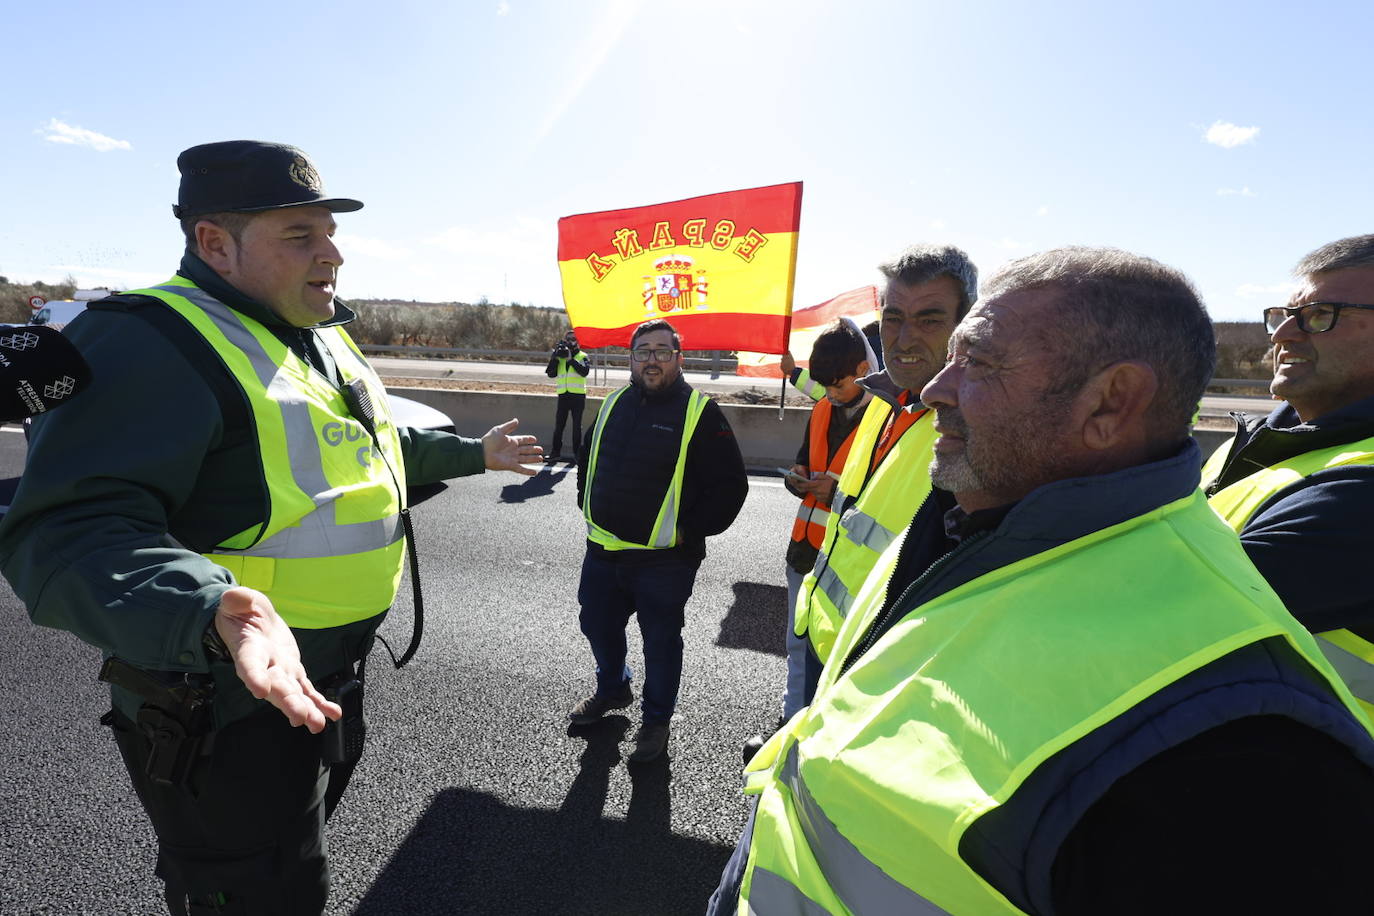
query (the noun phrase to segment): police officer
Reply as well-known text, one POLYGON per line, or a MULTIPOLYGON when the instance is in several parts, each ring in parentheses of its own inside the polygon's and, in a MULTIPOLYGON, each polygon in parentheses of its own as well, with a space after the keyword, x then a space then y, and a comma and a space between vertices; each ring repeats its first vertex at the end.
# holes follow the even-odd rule
POLYGON ((920 394, 937 413, 932 480, 958 499, 948 514, 925 502, 906 534, 883 554, 841 630, 813 702, 755 756, 745 777, 756 811, 712 903, 711 913, 935 914, 1073 914, 1363 912, 1369 908, 1364 868, 1374 844, 1364 825, 1374 811, 1374 739, 1358 705, 1306 632, 1287 612, 1197 490, 1201 459, 1188 425, 1216 361, 1211 324, 1188 280, 1155 261, 1107 249, 1060 249, 1013 262, 993 277, 950 341, 950 361, 920 394))
POLYGON ((578 497, 589 533, 578 593, 581 630, 588 640, 596 666, 596 691, 576 704, 568 716, 574 725, 590 725, 610 710, 628 707, 633 699, 626 653, 625 629, 631 616, 636 616, 643 639, 645 662, 641 725, 629 761, 638 763, 657 759, 666 748, 681 675, 685 608, 705 552, 705 538, 726 531, 742 507, 749 485, 732 428, 715 402, 690 387, 682 376, 681 339, 671 324, 658 318, 638 326, 631 337, 631 384, 608 395, 585 439, 579 462, 578 497))
POLYGON ((553 349, 546 370, 546 375, 555 380, 557 396, 556 420, 551 445, 545 460, 554 461, 560 458, 566 420, 571 416, 572 422, 572 444, 575 452, 582 440, 582 420, 586 399, 586 380, 590 367, 588 356, 580 348, 575 332, 570 329, 553 349))
POLYGON ((177 215, 187 243, 178 272, 161 285, 102 300, 67 327, 101 384, 63 410, 36 420, 27 470, 0 533, 0 565, 36 623, 70 631, 105 652, 114 708, 106 718, 159 840, 158 869, 171 913, 315 914, 323 911, 329 890, 322 828, 361 751, 359 667, 395 594, 403 563, 406 486, 498 468, 534 473, 519 463, 540 456, 531 437, 512 437, 513 420, 477 440, 394 426, 381 383, 342 328, 354 315, 334 295, 342 255, 333 240, 336 213, 359 210, 360 201, 327 196, 315 167, 300 150, 275 143, 232 141, 196 146, 181 153, 177 215))

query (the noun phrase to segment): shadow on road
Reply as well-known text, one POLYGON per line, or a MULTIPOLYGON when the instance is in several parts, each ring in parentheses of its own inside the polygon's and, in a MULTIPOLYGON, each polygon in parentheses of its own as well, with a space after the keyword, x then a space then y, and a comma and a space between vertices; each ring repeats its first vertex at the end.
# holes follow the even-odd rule
POLYGON ((610 716, 593 726, 570 730, 570 734, 587 739, 580 770, 558 812, 510 807, 490 794, 457 789, 441 792, 353 913, 359 916, 389 916, 393 914, 664 914, 701 914, 731 851, 728 847, 671 834, 670 815, 671 761, 667 758, 631 768, 632 795, 624 821, 603 816, 611 771, 621 763, 620 745, 630 725, 625 716, 610 716))
POLYGON ((505 486, 501 489, 500 501, 504 503, 520 503, 530 499, 551 494, 557 484, 561 481, 573 470, 574 465, 563 465, 556 471, 550 466, 546 466, 536 475, 526 478, 522 483, 505 486))
POLYGON ((443 492, 448 489, 448 485, 442 481, 433 483, 413 485, 407 487, 407 501, 409 506, 413 507, 443 492))
POLYGON ((716 644, 722 647, 749 649, 782 657, 786 655, 784 632, 787 616, 785 586, 746 582, 736 582, 733 587, 735 598, 721 624, 716 644))

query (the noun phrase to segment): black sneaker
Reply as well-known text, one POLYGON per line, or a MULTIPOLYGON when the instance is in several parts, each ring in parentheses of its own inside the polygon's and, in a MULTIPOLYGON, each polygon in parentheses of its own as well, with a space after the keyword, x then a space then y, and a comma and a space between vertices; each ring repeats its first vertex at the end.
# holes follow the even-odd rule
POLYGON ((628 707, 633 701, 633 693, 628 682, 620 693, 608 694, 595 694, 580 701, 569 713, 568 718, 573 725, 587 725, 598 721, 609 711, 628 707))
POLYGON ((628 761, 632 763, 645 763, 656 759, 664 753, 668 742, 670 727, 668 721, 642 724, 635 737, 635 750, 628 756, 628 761))

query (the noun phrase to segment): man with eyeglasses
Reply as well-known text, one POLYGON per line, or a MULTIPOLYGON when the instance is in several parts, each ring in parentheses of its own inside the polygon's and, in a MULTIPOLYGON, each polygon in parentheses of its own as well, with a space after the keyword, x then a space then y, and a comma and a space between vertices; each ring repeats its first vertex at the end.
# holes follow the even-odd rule
POLYGON ((1204 470, 1203 481, 1212 506, 1239 534, 1249 556, 1297 619, 1318 637, 1317 642, 1368 711, 1374 714, 1374 596, 1367 570, 1374 547, 1374 358, 1374 238, 1374 234, 1336 240, 1308 254, 1293 271, 1301 284, 1288 306, 1268 308, 1263 316, 1273 344, 1273 394, 1285 402, 1265 417, 1236 414, 1236 437, 1214 454, 1204 470))
POLYGON ((578 498, 589 536, 579 585, 580 625, 596 663, 596 689, 568 713, 573 725, 590 725, 612 710, 625 708, 633 702, 625 633, 630 616, 637 616, 644 647, 642 720, 629 761, 639 763, 659 758, 666 748, 681 675, 685 608, 705 552, 705 538, 725 531, 735 519, 747 495, 747 479, 740 451, 729 423, 715 402, 690 387, 682 376, 682 341, 671 323, 658 318, 638 326, 631 337, 631 384, 606 397, 578 455, 578 498))

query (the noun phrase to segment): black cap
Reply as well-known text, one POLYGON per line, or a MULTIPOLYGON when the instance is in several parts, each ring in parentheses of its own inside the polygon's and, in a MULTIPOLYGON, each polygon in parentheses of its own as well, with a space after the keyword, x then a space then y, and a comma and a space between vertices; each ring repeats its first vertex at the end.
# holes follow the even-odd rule
POLYGON ((177 204, 172 207, 177 219, 217 212, 252 212, 300 206, 322 206, 334 212, 351 212, 362 208, 362 202, 352 199, 327 197, 317 170, 301 150, 288 145, 256 141, 239 140, 204 144, 184 150, 177 159, 181 179, 177 204))

